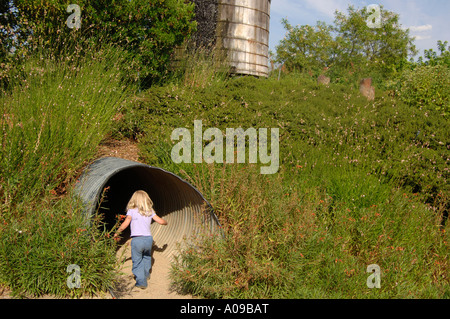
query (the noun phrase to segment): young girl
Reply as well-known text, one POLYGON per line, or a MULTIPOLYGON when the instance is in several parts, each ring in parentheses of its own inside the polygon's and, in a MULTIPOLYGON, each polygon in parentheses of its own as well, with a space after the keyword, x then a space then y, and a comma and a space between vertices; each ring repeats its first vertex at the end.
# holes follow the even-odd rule
POLYGON ((136 280, 136 286, 143 289, 147 287, 147 280, 150 276, 151 262, 151 251, 153 243, 153 238, 150 229, 150 225, 153 220, 162 225, 167 225, 166 221, 158 216, 156 214, 153 208, 153 202, 145 191, 137 190, 132 196, 126 207, 127 211, 127 217, 117 231, 115 237, 131 224, 131 245, 132 271, 136 280))

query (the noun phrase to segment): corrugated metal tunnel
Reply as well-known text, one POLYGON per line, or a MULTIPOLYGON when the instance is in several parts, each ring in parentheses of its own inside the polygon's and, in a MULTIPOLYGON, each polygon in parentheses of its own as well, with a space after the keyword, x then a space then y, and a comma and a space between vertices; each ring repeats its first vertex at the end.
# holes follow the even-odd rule
MULTIPOLYGON (((176 175, 163 169, 124 159, 113 157, 104 157, 95 161, 86 168, 75 187, 75 192, 86 206, 86 214, 92 216, 97 210, 104 215, 104 222, 108 228, 112 228, 117 221, 118 215, 126 214, 125 208, 133 193, 137 190, 143 190, 147 192, 154 203, 154 210, 169 223, 166 227, 153 222, 151 226, 151 230, 155 243, 159 248, 167 246, 163 253, 169 258, 176 252, 177 244, 188 238, 201 232, 212 233, 218 232, 220 224, 210 205, 196 188, 176 175)), ((124 238, 129 237, 129 226, 123 233, 124 238)))

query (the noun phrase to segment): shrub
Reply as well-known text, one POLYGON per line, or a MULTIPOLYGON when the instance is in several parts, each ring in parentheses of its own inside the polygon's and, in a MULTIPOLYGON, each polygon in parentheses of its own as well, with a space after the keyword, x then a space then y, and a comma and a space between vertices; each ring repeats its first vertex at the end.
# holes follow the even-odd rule
POLYGON ((412 106, 436 111, 447 116, 450 112, 450 70, 447 66, 441 65, 434 66, 419 66, 412 70, 405 70, 400 81, 401 85, 399 92, 400 99, 412 106))
POLYGON ((290 73, 278 81, 276 77, 263 80, 249 77, 239 77, 211 84, 208 88, 194 87, 188 89, 181 85, 169 85, 150 89, 137 100, 134 107, 124 109, 125 115, 120 125, 123 133, 139 137, 142 158, 151 164, 160 165, 156 151, 161 144, 174 145, 170 139, 171 131, 181 127, 192 128, 194 120, 202 120, 204 127, 217 127, 223 131, 226 127, 256 127, 284 127, 280 132, 280 147, 281 161, 290 166, 312 164, 311 159, 317 157, 331 166, 352 164, 364 167, 367 173, 382 178, 395 179, 397 183, 410 191, 421 193, 425 201, 438 207, 447 200, 441 196, 448 192, 449 171, 445 169, 449 144, 446 139, 446 126, 442 124, 443 118, 437 113, 410 106, 379 91, 375 102, 369 102, 359 94, 359 90, 340 85, 333 84, 328 88, 319 86, 312 81, 290 73))
POLYGON ((66 12, 68 2, 59 0, 48 0, 37 2, 33 0, 14 0, 13 2, 17 10, 7 16, 6 24, 15 29, 16 47, 25 47, 21 51, 47 50, 59 55, 70 47, 81 44, 85 49, 105 36, 109 42, 119 45, 135 57, 134 75, 139 73, 144 85, 162 79, 166 74, 166 67, 175 46, 180 45, 196 29, 196 24, 193 20, 193 4, 182 0, 164 0, 160 1, 132 0, 105 1, 97 0, 81 0, 77 2, 81 10, 81 26, 79 30, 69 28, 66 23, 71 13, 66 12))

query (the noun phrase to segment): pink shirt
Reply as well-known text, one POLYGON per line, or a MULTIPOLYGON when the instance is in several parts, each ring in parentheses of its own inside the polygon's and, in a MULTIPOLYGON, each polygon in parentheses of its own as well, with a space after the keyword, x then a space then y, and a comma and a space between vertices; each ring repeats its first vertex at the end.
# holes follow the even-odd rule
POLYGON ((151 216, 144 216, 140 214, 137 208, 133 208, 135 209, 129 209, 127 212, 127 216, 131 216, 132 218, 130 226, 131 230, 131 237, 138 236, 152 236, 151 234, 150 227, 152 220, 152 219, 155 214, 154 210, 151 216))

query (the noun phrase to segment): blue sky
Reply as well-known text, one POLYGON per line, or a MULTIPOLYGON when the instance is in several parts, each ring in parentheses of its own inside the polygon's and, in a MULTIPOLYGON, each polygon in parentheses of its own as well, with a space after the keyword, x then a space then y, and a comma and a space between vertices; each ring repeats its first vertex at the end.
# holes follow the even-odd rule
POLYGON ((335 10, 341 11, 346 13, 349 5, 353 5, 357 8, 362 8, 370 4, 378 4, 384 6, 385 9, 400 14, 400 22, 403 28, 409 28, 411 35, 416 37, 415 44, 420 51, 418 56, 423 55, 423 50, 432 48, 437 52, 437 41, 440 40, 450 42, 450 1, 446 0, 371 0, 367 1, 359 0, 272 0, 271 5, 271 12, 269 46, 270 50, 275 51, 275 47, 284 36, 286 32, 281 25, 281 19, 286 18, 291 25, 315 25, 318 20, 326 22, 328 24, 333 24, 335 10))

